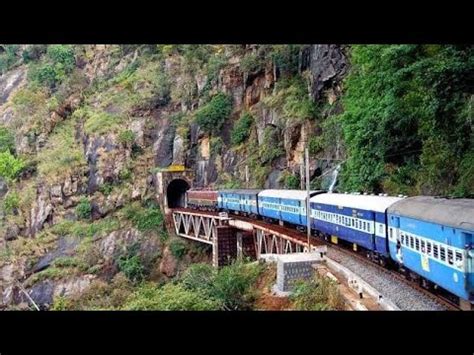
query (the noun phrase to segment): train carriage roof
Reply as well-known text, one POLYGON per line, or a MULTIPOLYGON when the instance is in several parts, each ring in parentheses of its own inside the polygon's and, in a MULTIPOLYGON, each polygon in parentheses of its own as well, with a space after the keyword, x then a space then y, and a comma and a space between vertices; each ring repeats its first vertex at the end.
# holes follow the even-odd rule
POLYGON ((263 189, 225 189, 223 190, 219 190, 219 193, 225 193, 242 194, 246 194, 255 195, 259 193, 263 189))
MULTIPOLYGON (((259 197, 263 197, 282 198, 300 200, 305 200, 308 193, 304 190, 297 190, 275 189, 267 189, 265 190, 264 190, 259 193, 259 197)), ((322 192, 323 191, 314 190, 310 192, 310 196, 313 196, 318 193, 322 192)))
POLYGON ((314 196, 310 200, 311 203, 320 203, 324 204, 365 210, 379 212, 385 212, 387 208, 398 201, 403 199, 399 197, 388 196, 368 195, 345 194, 335 193, 325 193, 314 196))
POLYGON ((416 219, 429 221, 438 224, 471 231, 474 231, 474 199, 454 199, 426 196, 418 196, 414 197, 410 197, 396 203, 387 210, 393 214, 412 218, 416 219))

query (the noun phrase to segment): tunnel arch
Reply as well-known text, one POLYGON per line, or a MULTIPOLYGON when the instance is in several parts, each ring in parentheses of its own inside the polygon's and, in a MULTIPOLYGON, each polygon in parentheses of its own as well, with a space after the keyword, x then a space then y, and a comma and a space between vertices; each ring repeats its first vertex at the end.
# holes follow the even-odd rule
POLYGON ((185 192, 190 188, 190 184, 186 180, 182 179, 174 179, 168 184, 166 193, 167 199, 167 204, 168 208, 176 208, 185 207, 185 192))

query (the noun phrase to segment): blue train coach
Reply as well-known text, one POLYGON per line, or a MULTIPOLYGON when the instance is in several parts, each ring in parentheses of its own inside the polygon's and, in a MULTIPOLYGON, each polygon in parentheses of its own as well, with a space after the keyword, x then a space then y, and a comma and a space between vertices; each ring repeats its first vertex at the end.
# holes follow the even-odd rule
POLYGON ((387 208, 396 202, 401 200, 401 198, 384 196, 351 194, 325 193, 310 198, 311 218, 311 224, 312 228, 331 236, 334 243, 337 243, 339 238, 353 244, 354 249, 360 246, 374 253, 378 256, 382 256, 388 259, 389 254, 386 231, 386 214, 387 208))
MULTIPOLYGON (((306 202, 307 192, 302 190, 275 190, 270 189, 261 191, 258 195, 259 214, 263 217, 302 226, 306 226, 306 202)), ((323 191, 310 191, 310 197, 311 197, 323 191)))
POLYGON ((474 199, 450 199, 425 196, 409 197, 392 205, 388 210, 389 245, 391 257, 408 269, 436 284, 465 300, 474 301, 473 251, 474 221, 474 199))
POLYGON ((257 189, 235 189, 233 190, 220 190, 218 193, 218 208, 225 210, 232 211, 249 215, 258 215, 258 193, 263 190, 257 189))

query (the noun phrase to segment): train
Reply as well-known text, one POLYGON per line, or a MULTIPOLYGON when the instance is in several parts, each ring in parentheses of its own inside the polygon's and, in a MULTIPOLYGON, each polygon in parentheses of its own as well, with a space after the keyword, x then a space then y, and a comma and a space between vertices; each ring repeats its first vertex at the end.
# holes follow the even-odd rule
MULTIPOLYGON (((427 196, 408 197, 353 193, 339 193, 316 190, 309 193, 311 235, 329 240, 333 243, 349 245, 356 252, 363 252, 371 259, 385 267, 395 267, 411 278, 417 280, 425 287, 445 290, 459 298, 459 302, 472 308, 474 301, 474 240, 474 199, 450 198, 427 196)), ((186 192, 185 207, 202 210, 226 212, 290 226, 305 230, 307 225, 307 192, 301 190, 267 189, 200 190, 192 189, 186 192)))

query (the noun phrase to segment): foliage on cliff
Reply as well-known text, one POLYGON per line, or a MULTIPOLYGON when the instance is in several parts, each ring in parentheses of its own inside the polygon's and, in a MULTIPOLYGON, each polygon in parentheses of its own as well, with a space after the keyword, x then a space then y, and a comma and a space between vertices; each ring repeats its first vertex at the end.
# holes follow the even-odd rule
POLYGON ((436 45, 379 45, 375 46, 353 46, 351 59, 353 68, 345 84, 346 93, 343 97, 344 109, 341 119, 348 156, 343 172, 343 187, 350 190, 401 192, 407 194, 443 194, 468 195, 474 192, 472 166, 474 150, 472 118, 473 112, 472 103, 474 91, 474 54, 472 46, 436 45))

